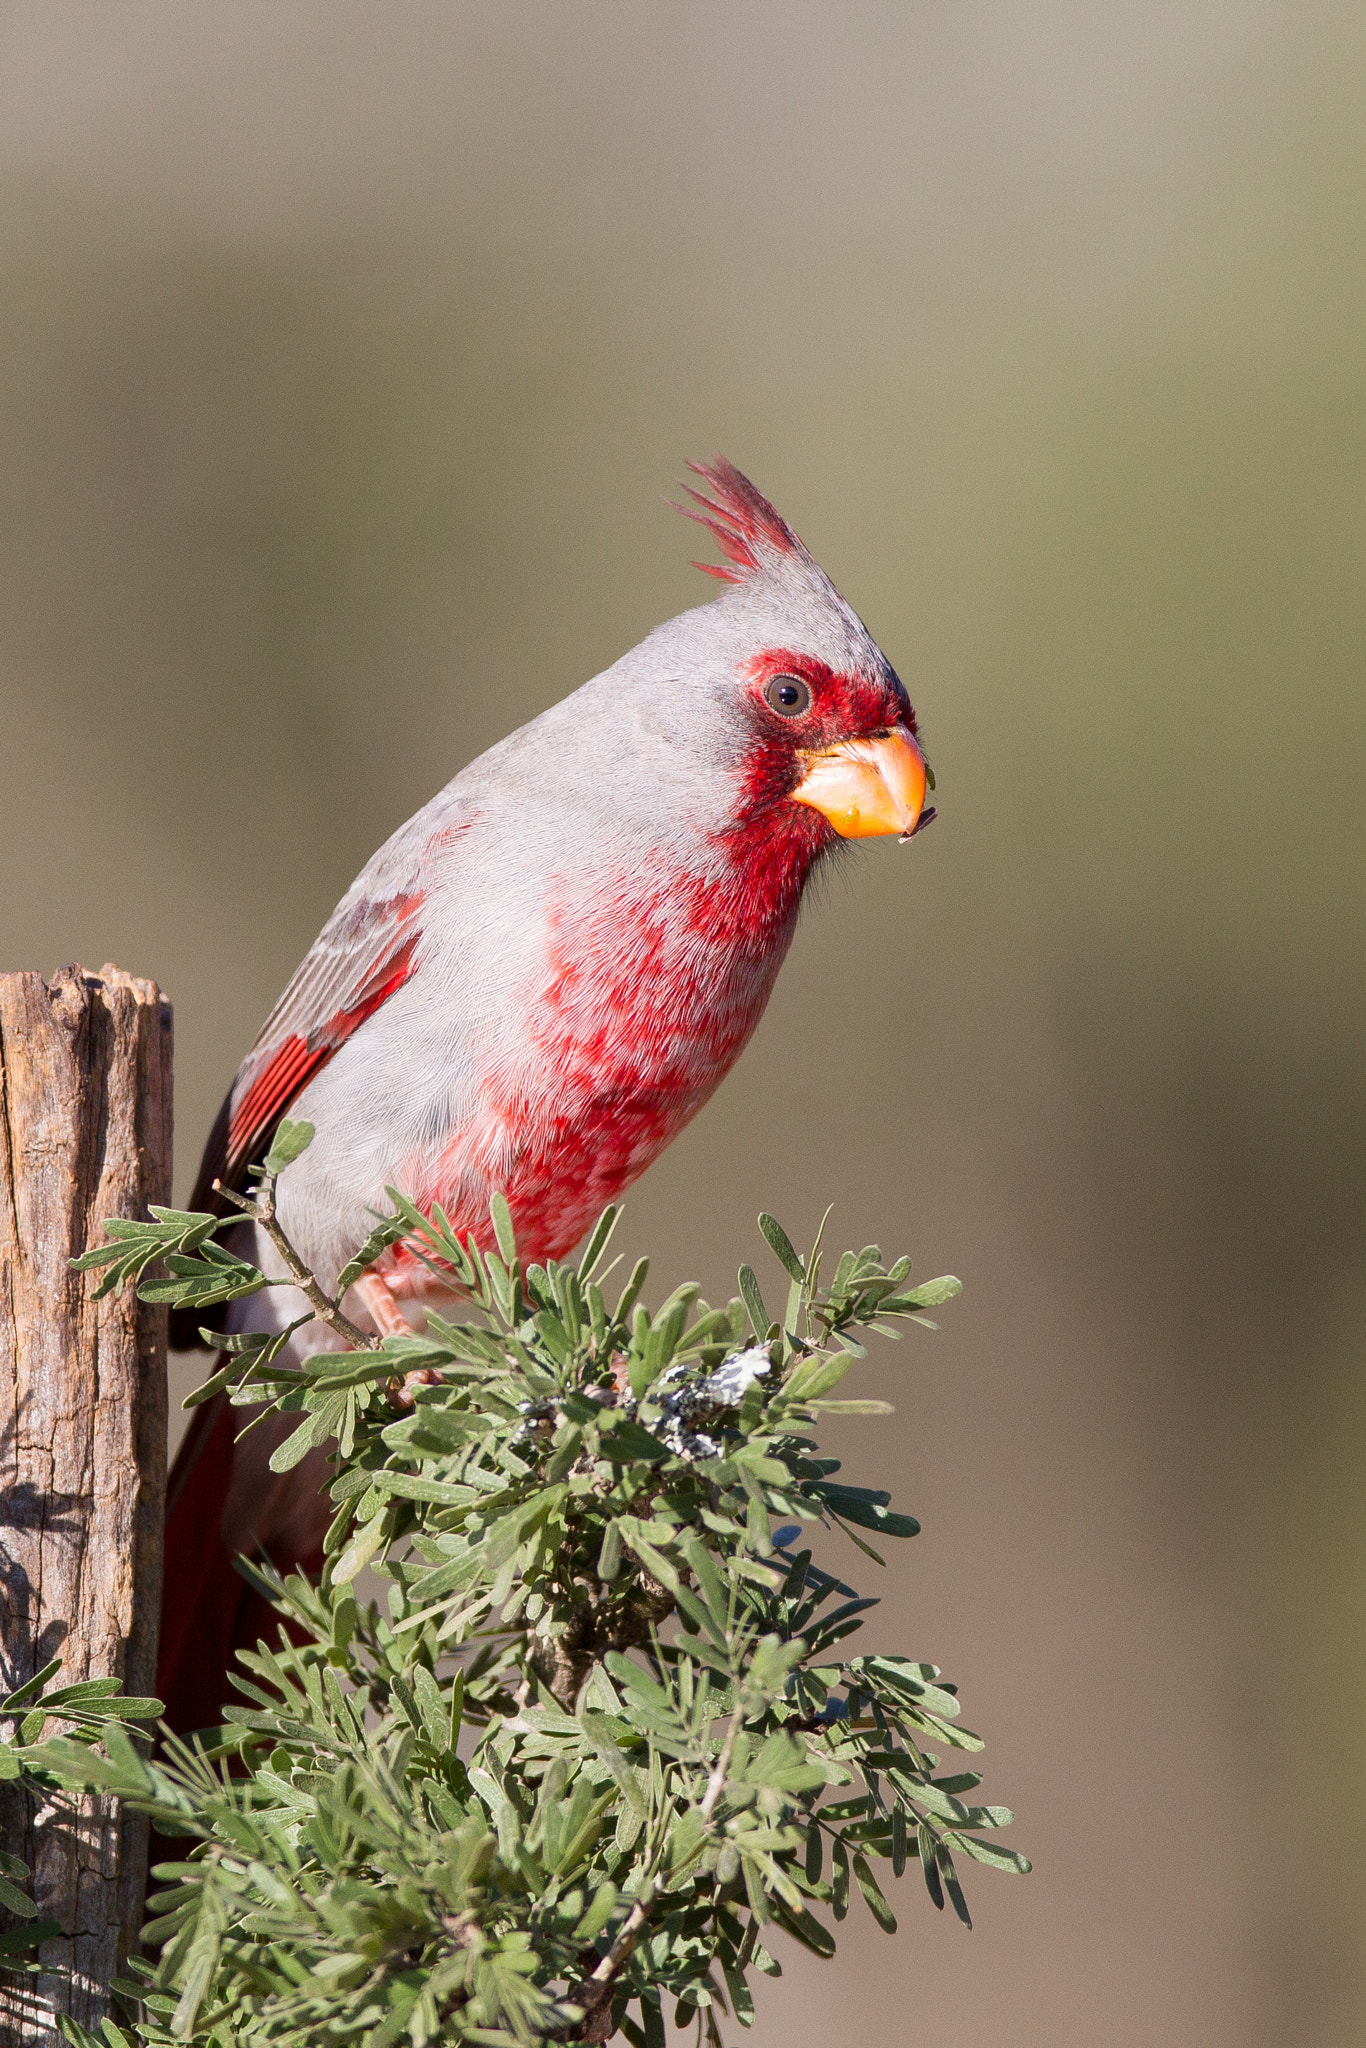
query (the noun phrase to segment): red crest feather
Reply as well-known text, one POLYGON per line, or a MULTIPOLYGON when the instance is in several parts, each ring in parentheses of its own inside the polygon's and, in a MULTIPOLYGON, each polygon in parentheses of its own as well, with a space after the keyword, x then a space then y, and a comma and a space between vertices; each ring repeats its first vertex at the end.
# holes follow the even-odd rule
POLYGON ((719 455, 712 464, 688 463, 689 470, 706 480, 714 496, 683 486, 698 509, 678 504, 673 508, 708 528, 732 567, 696 562, 692 565, 717 579, 738 583, 762 570, 761 549, 783 554, 807 554, 797 535, 756 487, 727 459, 719 455))

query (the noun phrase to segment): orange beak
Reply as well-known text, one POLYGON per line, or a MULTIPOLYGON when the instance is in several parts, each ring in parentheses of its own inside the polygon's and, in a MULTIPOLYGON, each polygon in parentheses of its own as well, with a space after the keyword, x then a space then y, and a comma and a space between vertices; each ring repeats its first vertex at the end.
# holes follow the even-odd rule
POLYGON ((908 838, 920 820, 926 792, 927 770, 921 751, 905 727, 898 725, 892 731, 871 739, 847 741, 805 756, 805 777, 792 793, 793 799, 820 812, 843 838, 857 838, 895 834, 908 838))

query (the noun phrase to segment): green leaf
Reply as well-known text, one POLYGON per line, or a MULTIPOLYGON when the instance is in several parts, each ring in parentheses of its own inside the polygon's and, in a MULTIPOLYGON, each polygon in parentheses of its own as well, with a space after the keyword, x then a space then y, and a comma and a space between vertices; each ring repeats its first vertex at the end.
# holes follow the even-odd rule
POLYGON ((961 1850, 976 1861, 1010 1874, 1027 1874, 1032 1867, 1028 1858, 1016 1852, 957 1830, 946 1830, 944 1839, 954 1847, 961 1850))
POLYGON ((826 1358, 814 1357, 802 1361, 793 1371, 784 1383, 781 1391, 784 1398, 796 1402, 801 1402, 820 1396, 843 1379, 850 1369, 851 1359, 849 1355, 826 1358))
POLYGON ((707 1825, 697 1808, 690 1808, 672 1825, 667 1840, 665 1853, 670 1872, 676 1875, 694 1861, 705 1839, 707 1825))
POLYGON ((224 1910, 215 1892, 205 1891, 192 1939, 181 1976, 181 1994, 171 2022, 171 2033, 182 2039, 192 2034, 201 2007, 211 1985, 218 1959, 223 1929, 224 1910))
POLYGON ((885 1416, 895 1413, 894 1405, 879 1399, 863 1398, 832 1400, 811 1399, 806 1403, 818 1412, 839 1415, 868 1415, 885 1416))
POLYGON ((531 1500, 521 1504, 508 1515, 496 1522, 485 1538, 483 1560, 489 1568, 495 1570, 512 1558, 520 1546, 535 1529, 540 1526, 566 1496, 567 1488, 561 1484, 547 1488, 531 1500))
POLYGON ((861 1854, 856 1854, 853 1859, 853 1871, 864 1898, 879 1925, 889 1934, 896 1933, 897 1922, 891 1907, 878 1886, 865 1857, 861 1854))
POLYGON ((827 1959, 836 1953, 836 1940, 808 1909, 796 1911, 776 1898, 773 1902, 776 1918, 803 1946, 822 1959, 827 1959))
POLYGON ((450 1506, 458 1506, 468 1501, 470 1489, 466 1486, 426 1478, 401 1472, 383 1471, 374 1474, 372 1484, 377 1492, 404 1499, 450 1506))
POLYGON ((971 1930, 972 1923, 966 1900, 956 1875, 951 1856, 945 1844, 941 1841, 937 1846, 936 1857, 942 1881, 957 1916, 964 1925, 971 1930))
POLYGON ((451 1716, 449 1706, 432 1674, 425 1665, 418 1665, 413 1674, 413 1689, 421 1715, 422 1725, 429 1739, 437 1750, 445 1749, 449 1733, 451 1716))
POLYGON ((616 1523, 612 1520, 605 1527, 599 1552, 597 1570, 599 1578, 607 1582, 614 1580, 619 1572, 621 1560, 621 1546, 620 1533, 616 1523))
POLYGON ((902 1783, 906 1797, 938 1818, 959 1823, 966 1823, 969 1819, 969 1811, 958 1800, 932 1784, 912 1781, 902 1783))
MULTIPOLYGON (((269 1468, 276 1473, 284 1473, 296 1467, 313 1447, 317 1438, 318 1415, 311 1412, 291 1435, 272 1452, 269 1461, 269 1468)), ((323 1441, 330 1432, 325 1431, 323 1441)))
POLYGON ((580 1282, 585 1284, 591 1279, 607 1247, 621 1213, 619 1206, 609 1205, 601 1214, 594 1225, 577 1267, 580 1282))
MULTIPOLYGON (((237 1361, 231 1359, 193 1389, 182 1401, 181 1410, 188 1410, 203 1404, 214 1397, 235 1379, 238 1370, 237 1361)), ((200 1330, 201 1337, 213 1337, 215 1333, 200 1330)))
POLYGON ((637 1462, 650 1464, 662 1462, 673 1455, 661 1440, 629 1418, 622 1416, 609 1428, 605 1428, 602 1440, 602 1456, 615 1464, 626 1465, 637 1462))
POLYGON ((834 1844, 832 1855, 833 1876, 832 1881, 832 1910, 837 1921, 843 1920, 847 1913, 849 1894, 849 1858, 843 1839, 839 1837, 834 1844))
POLYGON ((43 1943, 63 1933, 62 1924, 49 1920, 37 1920, 17 1929, 9 1930, 0 1935, 0 1957, 12 1957, 30 1954, 43 1943))
POLYGON ((147 1764, 122 1726, 115 1723, 105 1725, 102 1734, 105 1749, 111 1763, 118 1772, 126 1796, 144 1797, 154 1791, 154 1780, 147 1764))
POLYGON ((920 1523, 913 1517, 894 1513, 878 1501, 862 1497, 867 1490, 840 1487, 827 1482, 819 1482, 814 1490, 826 1503, 831 1511, 847 1523, 866 1528, 882 1535, 904 1538, 914 1537, 920 1530, 920 1523))
POLYGON ((573 1426, 566 1431, 564 1440, 554 1451, 552 1456, 547 1462, 543 1476, 547 1484, 553 1484, 565 1478, 578 1459, 583 1443, 583 1433, 581 1428, 573 1426))
POLYGON ((769 1245, 792 1279, 800 1286, 805 1284, 806 1269, 782 1226, 769 1214, 761 1213, 758 1220, 761 1231, 769 1245))
POLYGON ((381 1220, 338 1274, 333 1293, 338 1301, 355 1282, 360 1279, 379 1256, 407 1234, 409 1227, 405 1218, 395 1217, 381 1220))
POLYGON ((507 1266, 511 1269, 516 1259, 516 1239, 509 1205, 502 1191, 495 1191, 490 1202, 490 1214, 499 1251, 507 1266))
POLYGON ((76 1682, 43 1695, 42 1705, 50 1712, 58 1707, 85 1705, 95 1701, 103 1701, 118 1693, 120 1681, 115 1676, 76 1682))
POLYGON ((307 1149, 315 1135, 315 1125, 306 1121, 293 1121, 282 1118, 275 1130, 271 1146, 262 1164, 264 1173, 269 1176, 278 1175, 307 1149))
POLYGON ((745 1264, 740 1267, 738 1275, 738 1286, 756 1336, 761 1342, 766 1336, 771 1324, 762 1296, 756 1274, 751 1266, 745 1264))
POLYGON ((748 2028, 753 2025, 755 2014, 753 1999, 743 1975, 722 1958, 726 1986, 735 2018, 741 2026, 748 2028))
POLYGON ((392 1525, 391 1511, 386 1507, 355 1532, 332 1571, 333 1585, 348 1586, 372 1560, 386 1541, 392 1525))
POLYGON ((942 1276, 903 1293, 885 1295, 879 1305, 885 1313, 903 1313, 910 1310, 937 1306, 959 1296, 962 1291, 962 1282, 953 1276, 942 1276))
POLYGON ((576 1943, 588 1943, 595 1939, 608 1923, 616 1907, 618 1896, 617 1887, 606 1879, 596 1890, 583 1916, 574 1928, 572 1938, 576 1943))
POLYGON ((631 1314, 649 1271, 649 1258, 643 1257, 637 1262, 615 1310, 613 1320, 618 1325, 624 1324, 631 1314))
MULTIPOLYGON (((165 1712, 165 1703, 156 1698, 127 1696, 105 1698, 98 1708, 98 1719, 102 1724, 108 1716, 120 1721, 153 1720, 158 1718, 165 1712)), ((95 1719, 93 1711, 90 1718, 95 1719)))
POLYGON ((660 1997, 657 1989, 640 1993, 640 2000, 645 2048, 666 2048, 666 2036, 660 1997))
POLYGON ((0 1877, 0 1907, 24 1919, 32 1919, 36 1917, 39 1909, 33 1901, 5 1877, 0 1877))
POLYGON ((725 1622, 730 1604, 727 1588, 719 1570, 716 1556, 698 1537, 691 1535, 679 1545, 695 1576, 710 1613, 719 1625, 725 1622))
POLYGON ((805 1748, 784 1730, 776 1730, 767 1739, 745 1773, 748 1781, 791 1793, 813 1790, 827 1781, 823 1767, 807 1761, 805 1748))
POLYGON ((706 1602, 679 1580, 671 1588, 681 1611, 698 1633, 711 1638, 712 1643, 723 1653, 728 1647, 727 1632, 723 1621, 706 1602))
POLYGON ((193 1258, 170 1253, 163 1259, 170 1278, 143 1282, 138 1289, 138 1298, 147 1303, 200 1308, 223 1302, 247 1298, 271 1284, 253 1265, 210 1245, 205 1247, 205 1258, 193 1258))
POLYGON ((45 1664, 32 1678, 13 1691, 0 1702, 0 1714, 10 1715, 42 1693, 49 1680, 61 1669, 62 1659, 58 1657, 45 1664))
POLYGON ((935 1906, 942 1911, 944 1903, 944 1895, 937 1862, 935 1837, 926 1823, 922 1821, 917 1824, 917 1842, 924 1880, 931 1899, 935 1906))
POLYGON ((543 1345, 557 1364, 567 1364, 572 1352, 572 1344, 559 1315, 549 1310, 542 1310, 534 1318, 535 1327, 543 1345))

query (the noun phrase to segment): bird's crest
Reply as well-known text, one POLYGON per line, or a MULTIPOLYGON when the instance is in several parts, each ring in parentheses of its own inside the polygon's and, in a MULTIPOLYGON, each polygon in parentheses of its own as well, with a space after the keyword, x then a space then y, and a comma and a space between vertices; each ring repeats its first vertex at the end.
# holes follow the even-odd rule
POLYGON ((766 498, 731 462, 719 455, 712 464, 689 462, 688 469, 705 480, 713 495, 683 486, 695 506, 675 505, 675 509, 709 529, 732 567, 696 561, 693 566, 720 580, 741 584, 766 569, 765 556, 793 557, 810 563, 810 556, 797 535, 766 498))

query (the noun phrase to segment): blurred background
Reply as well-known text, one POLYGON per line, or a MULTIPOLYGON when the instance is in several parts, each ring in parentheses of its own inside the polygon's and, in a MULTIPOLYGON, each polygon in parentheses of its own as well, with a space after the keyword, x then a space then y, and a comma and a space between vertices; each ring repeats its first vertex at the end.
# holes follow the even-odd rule
POLYGON ((974 1933, 939 1919, 908 1875, 894 1942, 855 1909, 835 1963, 798 1959, 760 1995, 759 2043, 1130 2048, 1347 2048, 1366 2032, 1366 1313, 1362 906, 1366 514, 1366 14, 1331 0, 889 0, 883 4, 358 4, 84 5, 0 6, 0 965, 118 964, 158 979, 176 1003, 180 1192, 238 1058, 335 900, 379 841, 465 761, 709 590, 686 564, 699 539, 662 505, 685 459, 725 450, 774 498, 879 637, 913 693, 939 780, 940 822, 913 847, 873 846, 809 910, 761 1032, 715 1101, 629 1198, 627 1242, 724 1299, 765 1205, 802 1241, 833 1199, 832 1232, 965 1279, 943 1325, 870 1362, 862 1387, 899 1403, 893 1425, 843 1425, 848 1476, 895 1487, 925 1532, 891 1559, 878 1637, 946 1667, 987 1744, 985 1796, 1014 1806, 1031 1878, 969 1871, 974 1933))

